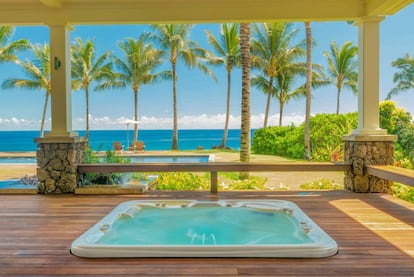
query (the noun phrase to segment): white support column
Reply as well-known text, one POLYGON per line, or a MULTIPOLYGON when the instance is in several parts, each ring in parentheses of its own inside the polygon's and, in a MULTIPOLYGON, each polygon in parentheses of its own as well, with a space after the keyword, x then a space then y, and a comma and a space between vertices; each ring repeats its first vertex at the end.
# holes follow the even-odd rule
POLYGON ((358 98, 358 128, 352 132, 352 135, 386 135, 386 130, 380 129, 379 124, 379 55, 379 30, 380 22, 385 18, 381 17, 364 17, 357 23, 359 26, 359 31, 358 42, 359 52, 358 56, 359 62, 358 98))
POLYGON ((72 116, 71 93, 71 67, 70 44, 70 35, 69 26, 65 24, 49 26, 50 30, 50 46, 51 78, 52 93, 51 94, 51 132, 47 133, 45 137, 70 137, 77 136, 77 133, 72 132, 72 116))
POLYGON ((356 192, 390 192, 391 181, 377 178, 366 173, 365 166, 374 164, 381 165, 392 165, 394 162, 393 158, 394 154, 394 143, 397 139, 395 135, 387 135, 387 131, 379 127, 379 53, 379 26, 384 17, 364 17, 359 20, 359 53, 358 111, 358 128, 351 133, 351 135, 342 137, 345 141, 344 154, 344 158, 345 162, 351 164, 352 170, 345 172, 345 187, 350 190, 356 192))

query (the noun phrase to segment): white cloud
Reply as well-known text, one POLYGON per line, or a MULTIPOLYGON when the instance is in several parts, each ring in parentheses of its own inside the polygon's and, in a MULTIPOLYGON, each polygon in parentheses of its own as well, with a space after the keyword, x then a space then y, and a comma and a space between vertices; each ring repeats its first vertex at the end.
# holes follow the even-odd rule
MULTIPOLYGON (((225 114, 215 114, 213 115, 202 114, 198 115, 185 115, 178 118, 178 123, 179 129, 223 129, 225 121, 225 114)), ((113 118, 109 116, 96 117, 89 115, 90 130, 110 130, 132 128, 130 124, 128 125, 124 122, 132 121, 134 118, 123 117, 113 118)), ((13 117, 11 118, 0 118, 0 130, 40 130, 40 120, 33 120, 13 117)), ((139 129, 172 129, 173 123, 173 117, 142 116, 139 121, 139 129)), ((284 115, 283 120, 283 125, 289 125, 293 123, 297 125, 304 121, 304 115, 293 113, 294 114, 284 115)), ((263 127, 264 114, 251 115, 251 128, 255 129, 263 127)), ((234 129, 239 129, 241 124, 241 115, 230 115, 229 124, 229 128, 234 129)), ((73 119, 73 130, 85 130, 85 117, 78 117, 73 119)), ((268 118, 269 125, 278 125, 279 119, 279 114, 272 114, 268 118)), ((50 129, 50 118, 46 122, 46 129, 50 129)))
MULTIPOLYGON (((22 118, 12 117, 10 118, 0 118, 0 130, 40 130, 41 120, 28 119, 22 118)), ((46 121, 46 126, 49 126, 49 121, 46 121)))

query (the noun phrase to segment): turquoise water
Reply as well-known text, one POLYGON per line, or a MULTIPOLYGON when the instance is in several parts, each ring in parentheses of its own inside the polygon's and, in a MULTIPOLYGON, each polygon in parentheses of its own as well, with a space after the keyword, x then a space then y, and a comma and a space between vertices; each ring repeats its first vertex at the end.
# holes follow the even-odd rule
MULTIPOLYGON (((195 150, 199 145, 206 149, 210 149, 214 146, 220 145, 223 135, 223 130, 217 129, 212 130, 201 129, 197 130, 178 130, 178 146, 179 150, 195 150)), ((37 147, 34 139, 39 137, 39 131, 0 131, 0 152, 13 152, 36 151, 37 147)), ((117 141, 126 146, 132 142, 133 130, 90 130, 90 145, 93 150, 113 150, 112 142, 117 141)), ((145 142, 145 150, 171 150, 172 130, 139 130, 138 139, 145 142)), ((232 129, 228 133, 227 146, 236 150, 240 149, 240 130, 232 129)), ((80 137, 85 135, 85 131, 79 131, 80 137)), ((252 138, 254 133, 252 129, 252 138)))
MULTIPOLYGON (((169 156, 151 156, 129 156, 128 159, 133 163, 203 163, 209 161, 209 156, 169 156)), ((0 157, 0 164, 28 164, 36 163, 36 157, 0 157)))
POLYGON ((0 157, 0 164, 21 164, 28 164, 36 163, 36 158, 34 157, 0 157))
POLYGON ((300 223, 292 216, 284 212, 263 211, 242 207, 222 207, 196 206, 189 208, 166 208, 144 207, 135 213, 132 218, 124 216, 115 221, 111 226, 96 243, 112 245, 158 245, 258 245, 281 244, 300 244, 313 242, 300 227, 300 223))
POLYGON ((20 182, 20 179, 11 179, 9 180, 0 180, 0 189, 21 189, 36 188, 36 186, 24 184, 20 182))
POLYGON ((128 157, 132 163, 204 163, 209 161, 209 156, 204 155, 204 156, 173 156, 168 155, 164 156, 152 156, 147 155, 149 156, 130 156, 128 157))

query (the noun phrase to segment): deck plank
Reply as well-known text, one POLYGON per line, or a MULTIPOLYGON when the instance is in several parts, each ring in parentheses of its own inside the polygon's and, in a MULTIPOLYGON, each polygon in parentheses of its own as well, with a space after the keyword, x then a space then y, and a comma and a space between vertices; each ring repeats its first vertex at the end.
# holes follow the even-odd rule
POLYGON ((104 275, 147 276, 242 276, 246 275, 261 276, 414 276, 414 212, 413 205, 393 200, 382 194, 356 194, 345 191, 313 192, 306 194, 295 192, 221 192, 215 196, 205 192, 148 192, 144 195, 124 196, 24 195, 0 195, 0 275, 81 275, 100 276, 104 275), (151 198, 212 200, 221 199, 281 199, 293 201, 310 216, 313 220, 336 240, 339 246, 339 253, 333 257, 320 259, 234 258, 169 258, 89 259, 72 256, 69 252, 72 241, 94 224, 121 202, 136 199, 153 199, 151 198))

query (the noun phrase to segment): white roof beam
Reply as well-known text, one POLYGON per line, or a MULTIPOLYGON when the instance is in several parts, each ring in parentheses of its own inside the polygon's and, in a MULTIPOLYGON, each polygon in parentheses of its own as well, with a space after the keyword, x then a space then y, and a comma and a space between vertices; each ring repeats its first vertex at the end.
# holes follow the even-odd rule
POLYGON ((62 6, 62 0, 40 0, 41 3, 46 6, 50 8, 61 8, 62 6))

